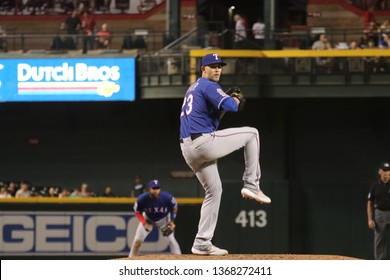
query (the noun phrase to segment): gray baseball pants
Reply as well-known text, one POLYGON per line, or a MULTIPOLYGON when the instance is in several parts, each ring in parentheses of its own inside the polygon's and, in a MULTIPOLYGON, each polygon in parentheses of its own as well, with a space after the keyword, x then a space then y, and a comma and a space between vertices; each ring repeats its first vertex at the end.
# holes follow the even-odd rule
MULTIPOLYGON (((133 242, 133 244, 138 241, 139 241, 143 242, 146 238, 151 232, 147 232, 144 227, 145 226, 141 223, 140 222, 136 230, 133 242)), ((175 238, 174 233, 173 233, 168 236, 166 236, 167 240, 168 240, 171 253, 174 254, 180 255, 181 253, 180 247, 176 239, 175 238)), ((169 215, 158 221, 154 222, 154 226, 155 226, 160 230, 166 227, 170 221, 169 215)), ((135 256, 134 255, 131 249, 129 255, 129 257, 135 256)), ((142 215, 146 218, 147 218, 145 214, 142 215)))
POLYGON ((181 146, 182 153, 185 160, 189 166, 194 172, 202 186, 205 192, 205 197, 201 209, 200 220, 198 226, 198 231, 193 245, 211 245, 211 241, 213 237, 217 222, 222 192, 222 183, 219 174, 216 160, 244 147, 245 170, 242 178, 244 183, 242 187, 259 190, 259 182, 261 175, 259 160, 260 152, 260 141, 258 129, 250 127, 242 127, 220 130, 216 131, 212 133, 204 134, 200 137, 192 141, 190 137, 183 139, 181 146))

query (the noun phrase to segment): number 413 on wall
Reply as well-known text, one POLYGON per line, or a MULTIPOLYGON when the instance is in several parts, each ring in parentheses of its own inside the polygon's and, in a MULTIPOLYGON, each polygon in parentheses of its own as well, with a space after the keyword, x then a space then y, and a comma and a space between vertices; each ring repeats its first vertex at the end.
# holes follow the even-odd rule
POLYGON ((241 210, 235 219, 235 223, 241 225, 241 227, 247 227, 247 226, 252 228, 255 227, 265 227, 267 224, 267 215, 266 211, 262 210, 251 210, 247 211, 245 210, 241 210))

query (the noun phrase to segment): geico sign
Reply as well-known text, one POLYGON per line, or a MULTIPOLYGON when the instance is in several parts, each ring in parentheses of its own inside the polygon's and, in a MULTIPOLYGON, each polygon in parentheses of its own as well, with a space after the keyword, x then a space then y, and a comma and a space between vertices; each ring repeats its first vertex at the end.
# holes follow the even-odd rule
MULTIPOLYGON (((139 223, 137 219, 132 213, 112 212, 36 212, 29 214, 19 214, 22 212, 0 212, 0 254, 6 253, 21 254, 25 253, 32 254, 36 253, 63 254, 70 255, 75 254, 79 255, 84 253, 103 254, 127 254, 130 249, 136 229, 139 223)), ((162 252, 167 250, 168 246, 167 240, 162 236, 160 232, 155 229, 142 245, 141 252, 162 252)))

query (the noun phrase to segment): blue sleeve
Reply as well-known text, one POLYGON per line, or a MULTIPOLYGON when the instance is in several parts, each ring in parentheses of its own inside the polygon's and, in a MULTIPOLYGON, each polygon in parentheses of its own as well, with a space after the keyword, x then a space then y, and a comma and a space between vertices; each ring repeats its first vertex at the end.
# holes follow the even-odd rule
POLYGON ((143 212, 143 198, 142 193, 137 199, 133 206, 134 212, 143 212))
MULTIPOLYGON (((214 82, 208 82, 207 86, 204 88, 204 92, 208 101, 212 104, 213 104, 214 108, 215 108, 219 110, 234 111, 233 107, 232 108, 233 103, 229 104, 232 105, 226 108, 226 109, 222 107, 226 100, 231 99, 235 104, 236 102, 230 96, 226 94, 218 84, 214 82)), ((238 111, 238 105, 236 105, 237 109, 235 111, 238 111)))
POLYGON ((236 101, 233 98, 229 97, 230 98, 226 98, 222 101, 221 108, 222 109, 228 112, 237 112, 238 110, 238 105, 236 101))
POLYGON ((171 200, 171 204, 172 210, 178 206, 177 202, 175 198, 175 197, 172 196, 171 200))
POLYGON ((176 212, 175 214, 174 209, 178 207, 177 201, 176 201, 175 197, 172 196, 171 201, 171 206, 170 217, 172 221, 174 221, 176 217, 176 212))

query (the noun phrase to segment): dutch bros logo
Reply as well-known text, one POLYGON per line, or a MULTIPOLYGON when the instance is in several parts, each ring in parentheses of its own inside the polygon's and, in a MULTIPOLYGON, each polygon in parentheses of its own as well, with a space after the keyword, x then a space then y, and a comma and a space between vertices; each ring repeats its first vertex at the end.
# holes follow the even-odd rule
POLYGON ((105 81, 110 80, 115 81, 120 78, 119 66, 99 66, 101 67, 93 66, 89 66, 85 63, 76 63, 75 66, 71 66, 67 63, 63 63, 59 66, 31 66, 26 63, 19 63, 17 66, 17 78, 18 82, 25 82, 30 80, 32 81, 39 82, 46 81, 44 82, 79 81, 105 81))
MULTIPOLYGON (((136 229, 139 225, 139 221, 133 214, 113 212, 93 212, 89 213, 81 212, 60 212, 56 213, 50 212, 35 212, 32 214, 22 214, 19 212, 0 212, 0 255, 10 254, 14 255, 33 254, 66 255, 100 254, 107 255, 119 255, 128 254, 131 247, 136 229)), ((167 252, 168 248, 168 242, 158 230, 154 229, 142 245, 140 252, 148 253, 152 252, 157 253, 167 252)))
POLYGON ((120 68, 117 64, 109 66, 104 64, 97 66, 81 62, 73 63, 63 62, 59 65, 39 65, 39 61, 35 61, 32 66, 28 63, 17 63, 17 81, 18 95, 77 95, 77 94, 102 96, 107 98, 120 91, 120 86, 118 83, 121 77, 120 68))

